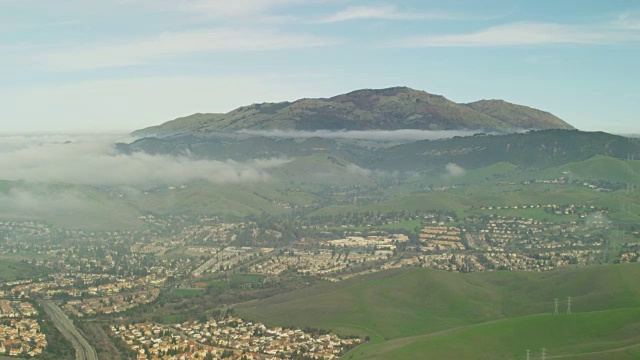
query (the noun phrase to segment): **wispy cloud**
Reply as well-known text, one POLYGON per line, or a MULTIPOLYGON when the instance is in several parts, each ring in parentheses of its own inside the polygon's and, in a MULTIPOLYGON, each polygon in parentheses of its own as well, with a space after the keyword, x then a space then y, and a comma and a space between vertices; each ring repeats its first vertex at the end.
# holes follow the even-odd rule
POLYGON ((44 54, 38 57, 40 67, 52 71, 70 71, 142 65, 165 59, 204 53, 211 53, 227 51, 261 51, 319 47, 332 45, 338 42, 334 39, 304 34, 286 33, 273 30, 267 30, 219 28, 215 29, 166 33, 151 37, 96 45, 81 46, 75 49, 71 46, 64 50, 44 54))
POLYGON ((451 138, 455 136, 471 136, 479 131, 450 130, 436 131, 409 129, 387 131, 383 130, 355 131, 333 131, 327 130, 307 131, 285 130, 267 130, 263 131, 257 130, 242 130, 241 133, 260 136, 291 138, 311 138, 313 137, 339 139, 354 139, 380 141, 407 141, 434 140, 446 138, 451 138))
POLYGON ((491 27, 472 33, 417 36, 410 37, 393 42, 390 46, 409 48, 432 47, 490 47, 555 44, 613 44, 636 41, 640 41, 640 33, 631 29, 606 25, 591 26, 585 25, 570 25, 553 23, 531 22, 519 22, 491 27))
POLYGON ((77 17, 110 16, 127 11, 128 14, 162 12, 181 13, 200 18, 221 19, 230 19, 249 18, 256 20, 263 16, 270 16, 271 13, 280 9, 286 10, 293 5, 314 2, 320 0, 236 0, 232 1, 224 0, 129 0, 106 1, 92 0, 77 1, 55 0, 42 1, 36 0, 0 0, 0 5, 14 7, 18 9, 41 9, 46 10, 48 14, 77 17))
POLYGON ((320 21, 326 23, 331 23, 355 20, 444 20, 458 18, 454 15, 445 13, 430 13, 403 11, 399 10, 397 6, 393 5, 382 5, 378 6, 356 6, 350 7, 342 11, 336 13, 320 21))
POLYGON ((250 15, 267 12, 277 8, 304 3, 304 0, 236 0, 232 1, 224 0, 183 0, 179 1, 167 0, 129 0, 130 3, 139 3, 151 8, 159 10, 179 11, 197 14, 205 14, 212 17, 234 17, 250 15))
POLYGON ((613 26, 624 29, 636 30, 640 30, 640 11, 636 11, 628 12, 621 14, 617 17, 616 21, 613 22, 613 26))

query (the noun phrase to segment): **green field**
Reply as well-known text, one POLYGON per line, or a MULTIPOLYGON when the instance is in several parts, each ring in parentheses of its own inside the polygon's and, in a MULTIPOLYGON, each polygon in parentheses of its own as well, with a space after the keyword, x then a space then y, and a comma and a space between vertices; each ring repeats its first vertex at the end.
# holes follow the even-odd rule
POLYGON ((28 279, 33 278, 44 273, 36 267, 30 264, 18 261, 8 260, 4 259, 0 259, 0 282, 12 281, 22 279, 28 279))
POLYGON ((590 358, 590 356, 607 354, 616 359, 637 358, 627 352, 640 350, 640 309, 620 309, 596 312, 553 315, 548 314, 520 317, 502 321, 459 328, 444 332, 378 343, 353 351, 344 359, 412 359, 418 354, 424 354, 424 358, 442 359, 446 358, 465 359, 516 359, 525 358, 526 350, 530 350, 533 358, 538 358, 541 349, 546 348, 549 358, 590 358))
POLYGON ((262 283, 264 276, 260 275, 252 274, 234 274, 230 276, 230 281, 236 283, 262 283))
POLYGON ((495 354, 495 358, 520 358, 528 348, 537 351, 539 345, 546 347, 556 355, 576 354, 625 347, 640 337, 640 311, 640 264, 626 265, 609 265, 566 269, 540 273, 518 272, 496 272, 461 274, 425 269, 397 270, 383 272, 334 284, 324 285, 241 305, 236 308, 237 313, 248 318, 274 325, 290 325, 328 329, 346 335, 368 336, 373 340, 350 353, 353 358, 417 358, 426 353, 441 354, 432 358, 444 358, 451 345, 461 354, 452 358, 493 358, 485 354, 495 354), (554 309, 554 299, 559 298, 562 308, 568 295, 572 297, 574 315, 570 318, 550 315, 554 309), (511 332, 530 338, 531 342, 511 340, 507 337, 497 337, 493 342, 483 339, 493 333, 498 334, 511 332), (551 324, 567 331, 566 337, 552 336, 551 324), (481 353, 474 357, 470 351, 477 348, 482 343, 481 353), (456 335, 464 340, 456 344, 456 335), (572 335, 571 329, 582 330, 572 335))

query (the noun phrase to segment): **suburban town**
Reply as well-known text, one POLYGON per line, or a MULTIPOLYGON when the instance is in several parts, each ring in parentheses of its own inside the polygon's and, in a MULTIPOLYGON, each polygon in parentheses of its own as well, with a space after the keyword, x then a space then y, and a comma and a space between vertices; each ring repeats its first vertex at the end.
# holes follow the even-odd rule
POLYGON ((0 355, 19 356, 27 355, 33 357, 41 354, 47 345, 46 335, 41 332, 40 325, 37 319, 38 312, 31 303, 24 301, 18 301, 0 300, 0 355))
POLYGON ((54 301, 70 319, 99 319, 108 323, 111 336, 138 359, 182 359, 201 358, 266 359, 297 358, 334 359, 365 340, 325 331, 308 332, 301 329, 270 328, 256 322, 224 314, 227 303, 218 304, 221 315, 178 322, 153 314, 154 310, 199 294, 234 294, 233 300, 251 292, 276 292, 283 288, 300 288, 311 282, 339 282, 358 276, 391 269, 418 267, 463 273, 489 271, 540 271, 610 262, 638 262, 638 230, 627 230, 608 220, 608 208, 565 204, 524 204, 508 206, 483 206, 476 209, 476 214, 461 218, 452 213, 424 212, 322 219, 322 223, 309 222, 296 225, 298 236, 292 237, 285 231, 286 223, 253 221, 229 222, 213 217, 143 215, 138 218, 148 225, 148 229, 105 232, 63 229, 33 221, 0 221, 0 256, 36 271, 25 277, 15 273, 15 279, 0 284, 0 335, 5 334, 0 353, 10 356, 35 356, 47 350, 47 335, 40 331, 41 316, 35 307, 38 300, 54 301), (535 217, 509 216, 513 211, 541 214, 535 217), (140 320, 155 319, 132 323, 126 320, 132 316, 140 320))

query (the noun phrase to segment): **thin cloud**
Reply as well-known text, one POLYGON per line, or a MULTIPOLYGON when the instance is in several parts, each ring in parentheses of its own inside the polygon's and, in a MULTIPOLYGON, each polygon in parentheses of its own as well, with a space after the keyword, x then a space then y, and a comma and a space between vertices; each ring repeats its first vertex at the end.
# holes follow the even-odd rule
POLYGON ((183 0, 179 1, 167 0, 131 0, 132 3, 139 3, 149 8, 161 11, 178 11, 195 14, 199 16, 206 16, 214 18, 243 17, 266 13, 278 8, 299 4, 303 4, 305 0, 235 0, 231 2, 227 0, 183 0))
POLYGON ((219 28, 214 29, 167 33, 152 37, 106 44, 85 46, 75 50, 68 50, 46 53, 37 57, 40 67, 53 71, 70 71, 143 65, 169 58, 182 57, 196 54, 235 51, 264 51, 320 47, 333 45, 337 43, 335 39, 304 34, 285 33, 273 30, 266 30, 219 28))
POLYGON ((400 11, 395 5, 382 5, 380 6, 353 6, 332 15, 320 21, 324 23, 331 23, 358 20, 448 20, 458 18, 452 14, 442 13, 433 13, 407 12, 400 11))
POLYGON ((465 174, 466 173, 465 169, 458 165, 454 163, 450 163, 446 165, 447 176, 454 177, 459 177, 465 174))
POLYGON ((640 33, 632 30, 609 26, 594 26, 570 25, 551 23, 529 22, 519 22, 510 24, 495 26, 472 33, 418 36, 410 37, 396 41, 390 46, 408 48, 435 47, 495 47, 533 45, 564 44, 580 44, 584 45, 621 43, 640 40, 640 33))
POLYGON ((89 0, 79 1, 48 0, 45 2, 37 0, 0 0, 0 4, 7 6, 14 6, 19 9, 46 9, 47 14, 56 15, 73 16, 78 18, 100 16, 108 16, 124 13, 131 14, 155 12, 180 13, 200 18, 233 19, 245 18, 255 20, 263 16, 269 16, 272 11, 298 4, 303 4, 313 0, 236 0, 232 1, 224 0, 130 0, 108 1, 89 0))
POLYGON ((346 169, 348 173, 365 177, 369 177, 373 174, 372 170, 361 167, 355 164, 351 164, 347 165, 346 169))
POLYGON ((389 131, 383 130, 353 131, 333 131, 327 130, 307 131, 285 130, 242 130, 238 132, 251 135, 284 138, 311 138, 315 137, 337 139, 354 139, 380 141, 408 141, 431 140, 450 138, 457 136, 471 136, 479 131, 466 131, 450 130, 436 131, 409 129, 402 129, 389 131))
POLYGON ((86 211, 92 206, 96 206, 95 201, 86 195, 76 191, 55 189, 43 186, 35 189, 13 188, 5 194, 0 194, 0 210, 22 212, 30 214, 42 214, 63 209, 67 210, 86 211))
POLYGON ((621 14, 617 17, 616 21, 613 22, 612 26, 623 29, 634 30, 640 30, 640 11, 632 11, 634 12, 629 12, 621 14))

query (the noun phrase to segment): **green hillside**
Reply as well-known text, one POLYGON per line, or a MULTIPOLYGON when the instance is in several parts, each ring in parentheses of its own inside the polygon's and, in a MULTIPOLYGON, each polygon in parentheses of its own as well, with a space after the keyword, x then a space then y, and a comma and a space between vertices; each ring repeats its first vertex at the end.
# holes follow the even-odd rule
POLYGON ((564 165, 559 169, 569 173, 567 175, 580 179, 599 179, 614 182, 640 184, 640 161, 632 161, 619 159, 615 159, 610 157, 599 155, 585 161, 576 163, 572 163, 564 165))
MULTIPOLYGON (((612 341, 614 347, 632 340, 614 332, 623 326, 640 326, 640 272, 640 264, 627 265, 612 265, 565 269, 542 273, 512 272, 494 272, 462 274, 423 269, 389 271, 285 294, 268 299, 239 305, 235 309, 242 316, 271 324, 305 326, 329 329, 345 334, 369 335, 373 341, 352 352, 353 359, 389 354, 378 358, 410 358, 423 351, 445 351, 455 339, 443 338, 434 343, 430 339, 441 339, 433 333, 459 328, 460 334, 469 338, 463 342, 468 349, 460 349, 461 358, 467 358, 465 351, 473 349, 475 344, 484 341, 477 336, 503 332, 503 327, 518 329, 524 335, 537 331, 557 320, 545 315, 553 312, 555 298, 560 298, 562 305, 569 295, 573 300, 573 312, 577 314, 624 309, 633 309, 611 317, 617 319, 595 330, 588 325, 600 324, 601 313, 594 313, 593 317, 582 315, 563 325, 566 329, 585 328, 577 337, 567 337, 566 353, 586 352, 596 347, 586 343, 597 337, 604 341, 612 341), (478 328, 465 326, 484 323, 497 328, 478 328), (493 325, 486 322, 506 320, 493 325)), ((498 339, 483 345, 506 359, 529 348, 536 349, 539 343, 505 345, 498 339)), ((558 346, 550 333, 535 340, 543 342, 550 338, 548 347, 558 346)))
POLYGON ((430 141, 421 141, 399 145, 378 151, 378 158, 372 167, 404 171, 439 170, 441 174, 446 164, 454 163, 465 169, 483 168, 498 163, 509 163, 524 169, 533 169, 538 170, 565 165, 569 163, 585 161, 599 155, 620 159, 625 159, 630 155, 640 156, 640 144, 639 140, 600 132, 585 132, 574 130, 542 130, 523 134, 495 135, 482 135, 430 141))
MULTIPOLYGON (((445 211, 452 211, 461 216, 494 214, 494 210, 480 210, 481 206, 503 206, 529 204, 571 204, 612 208, 611 219, 640 220, 640 194, 632 195, 626 192, 627 182, 640 185, 640 161, 630 161, 602 156, 536 171, 501 162, 484 167, 467 169, 455 176, 448 173, 444 166, 432 176, 370 170, 357 165, 342 157, 320 151, 315 153, 291 158, 289 162, 267 171, 269 175, 262 181, 218 184, 202 181, 167 187, 157 187, 134 193, 114 189, 106 190, 85 186, 57 185, 33 185, 5 182, 0 197, 0 216, 9 219, 35 219, 70 228, 96 229, 139 228, 144 225, 138 219, 139 213, 178 214, 206 214, 239 217, 264 214, 290 214, 294 207, 303 216, 339 215, 356 212, 445 211), (579 183, 559 185, 555 184, 535 184, 523 185, 522 181, 533 179, 554 179, 564 177, 587 182, 594 180, 612 182, 618 190, 610 192, 596 191, 579 183), (22 205, 14 199, 16 193, 36 205, 22 205), (355 197, 364 200, 354 205, 355 197)), ((530 217, 555 221, 568 221, 576 218, 545 213, 540 209, 511 209, 499 211, 502 216, 530 217)))
POLYGON ((182 214, 186 213, 222 215, 238 217, 267 213, 275 215, 286 213, 290 211, 285 205, 298 206, 315 202, 316 197, 310 193, 284 187, 281 183, 265 181, 261 182, 237 184, 213 184, 206 182, 193 183, 183 188, 170 189, 166 188, 156 190, 132 199, 138 207, 145 211, 149 211, 162 214, 182 214))
POLYGON ((465 359, 526 359, 526 351, 530 350, 531 358, 539 358, 542 347, 546 350, 547 358, 593 359, 598 358, 621 359, 636 359, 640 352, 640 309, 617 309, 605 311, 554 315, 548 314, 520 317, 502 321, 459 328, 451 331, 374 344, 368 347, 356 350, 343 358, 347 359, 413 359, 419 357, 427 359, 442 359, 446 358, 465 359))

